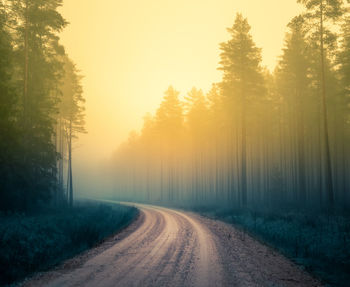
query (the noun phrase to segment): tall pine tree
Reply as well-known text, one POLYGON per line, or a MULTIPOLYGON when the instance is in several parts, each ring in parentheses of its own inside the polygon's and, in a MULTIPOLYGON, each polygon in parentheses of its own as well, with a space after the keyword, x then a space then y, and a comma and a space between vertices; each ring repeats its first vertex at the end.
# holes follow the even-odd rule
POLYGON ((327 193, 328 204, 333 207, 334 201, 334 192, 330 145, 327 99, 327 84, 326 71, 327 57, 334 47, 334 43, 336 38, 327 25, 331 21, 333 22, 339 19, 342 15, 344 11, 342 6, 343 2, 342 0, 298 0, 298 2, 304 5, 307 10, 303 17, 315 28, 309 30, 310 32, 317 43, 319 50, 319 59, 321 75, 320 79, 321 95, 321 102, 323 117, 323 128, 325 152, 325 182, 327 193))
POLYGON ((226 106, 232 111, 236 111, 240 113, 241 159, 241 204, 246 207, 248 201, 247 194, 247 114, 249 111, 249 107, 256 98, 261 96, 264 92, 263 78, 261 66, 261 49, 257 48, 250 33, 251 28, 247 20, 241 14, 237 14, 234 24, 228 31, 230 33, 231 39, 225 42, 220 45, 221 53, 221 59, 219 69, 223 71, 223 79, 221 84, 223 91, 223 95, 226 100, 226 106), (239 106, 240 110, 235 109, 234 106, 239 106))

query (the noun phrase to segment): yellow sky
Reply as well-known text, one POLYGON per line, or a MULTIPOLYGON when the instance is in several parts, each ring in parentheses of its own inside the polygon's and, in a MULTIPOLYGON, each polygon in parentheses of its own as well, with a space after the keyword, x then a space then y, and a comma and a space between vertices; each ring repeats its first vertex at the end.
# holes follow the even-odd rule
POLYGON ((141 128, 142 118, 147 112, 154 112, 161 100, 164 91, 171 84, 183 94, 193 86, 208 90, 212 82, 220 81, 220 73, 217 69, 219 58, 219 43, 229 39, 225 28, 232 26, 236 12, 240 12, 249 19, 254 39, 258 46, 263 48, 263 63, 272 69, 276 62, 277 57, 281 52, 286 25, 293 16, 299 13, 300 9, 295 0, 113 0, 66 0, 61 10, 62 14, 71 23, 62 34, 62 42, 71 58, 75 61, 85 77, 83 82, 87 105, 87 135, 81 136, 75 152, 77 161, 84 162, 89 158, 90 162, 109 157, 119 144, 126 139, 130 130, 141 128))

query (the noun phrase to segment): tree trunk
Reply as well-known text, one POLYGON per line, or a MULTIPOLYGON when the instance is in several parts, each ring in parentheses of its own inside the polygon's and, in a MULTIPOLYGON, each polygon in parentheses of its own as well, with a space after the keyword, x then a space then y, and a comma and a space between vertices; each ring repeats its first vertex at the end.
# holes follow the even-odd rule
POLYGON ((28 10, 29 0, 26 0, 25 5, 25 25, 24 50, 24 75, 23 96, 23 112, 24 116, 25 128, 27 127, 28 107, 28 75, 29 57, 28 36, 29 32, 28 31, 29 27, 28 14, 28 10))
POLYGON ((323 121, 324 134, 325 152, 325 157, 326 163, 325 170, 326 174, 325 181, 327 191, 328 204, 332 207, 334 203, 333 184, 332 171, 330 155, 329 135, 328 132, 328 118, 327 114, 326 95, 325 69, 324 52, 324 30, 323 23, 324 19, 323 10, 323 1, 321 1, 320 8, 320 35, 321 63, 322 99, 323 121))
POLYGON ((299 199, 301 203, 305 203, 306 201, 306 187, 305 164, 305 147, 304 141, 305 143, 304 134, 304 106, 303 104, 301 91, 299 89, 297 97, 298 99, 297 105, 298 109, 297 126, 297 134, 298 156, 298 167, 299 189, 299 199))
POLYGON ((242 152, 242 179, 242 203, 243 207, 247 207, 247 179, 246 154, 246 102, 245 95, 243 95, 243 99, 242 118, 242 148, 241 146, 242 152))
POLYGON ((69 166, 69 205, 72 206, 73 206, 73 189, 72 172, 72 121, 70 121, 69 132, 68 146, 69 160, 68 162, 69 166))
POLYGON ((61 201, 64 198, 63 195, 64 188, 63 177, 63 168, 64 154, 63 133, 62 118, 60 118, 59 125, 59 152, 61 156, 61 157, 59 161, 59 175, 58 173, 59 180, 60 198, 61 201))

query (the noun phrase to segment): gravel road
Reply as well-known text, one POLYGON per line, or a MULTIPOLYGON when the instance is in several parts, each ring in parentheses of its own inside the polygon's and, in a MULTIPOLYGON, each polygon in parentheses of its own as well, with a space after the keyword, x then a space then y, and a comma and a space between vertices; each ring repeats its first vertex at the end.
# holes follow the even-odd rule
POLYGON ((222 222, 209 219, 193 213, 184 212, 171 209, 144 205, 136 205, 141 211, 139 218, 130 226, 120 233, 110 238, 99 246, 66 262, 54 270, 34 276, 23 283, 23 286, 92 286, 96 287, 123 286, 233 286, 266 286, 270 287, 285 286, 323 286, 319 282, 290 261, 272 249, 264 245, 231 226, 222 222))

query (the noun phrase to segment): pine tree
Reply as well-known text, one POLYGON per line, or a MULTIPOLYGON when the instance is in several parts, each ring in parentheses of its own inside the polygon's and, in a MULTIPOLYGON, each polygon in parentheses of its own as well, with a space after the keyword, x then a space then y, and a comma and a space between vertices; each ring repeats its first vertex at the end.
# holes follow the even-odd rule
POLYGON ((172 86, 170 86, 164 96, 159 108, 158 109, 155 116, 155 128, 160 148, 160 164, 161 180, 160 178, 161 186, 161 201, 167 201, 165 200, 172 202, 174 199, 176 187, 174 183, 177 179, 174 174, 177 173, 177 168, 178 156, 175 154, 181 144, 184 133, 184 124, 183 105, 179 98, 179 92, 175 90, 172 86), (165 195, 164 192, 168 192, 165 195))
POLYGON ((53 139, 55 135, 55 117, 59 95, 57 83, 62 74, 62 65, 56 56, 64 54, 64 49, 59 43, 58 34, 67 24, 57 10, 62 4, 62 0, 8 0, 8 6, 11 11, 11 16, 8 21, 16 32, 14 36, 16 59, 16 73, 14 77, 22 86, 23 95, 20 99, 20 104, 23 138, 23 143, 26 150, 23 159, 23 164, 27 169, 25 173, 25 195, 21 198, 24 205, 40 200, 49 200, 56 187, 56 162, 57 156, 53 139))
POLYGON ((332 169, 330 149, 329 130, 327 103, 327 94, 326 63, 327 53, 330 53, 334 45, 336 37, 327 27, 327 22, 338 20, 342 15, 344 11, 342 7, 343 1, 341 0, 298 0, 298 3, 302 4, 306 7, 307 11, 304 16, 311 24, 315 24, 316 29, 312 29, 310 30, 313 35, 318 41, 321 76, 320 80, 323 118, 324 141, 325 149, 325 161, 326 159, 325 168, 326 172, 325 177, 328 201, 329 206, 333 206, 334 202, 334 193, 332 169))
POLYGON ((190 133, 200 140, 204 135, 207 128, 207 122, 208 116, 207 118, 208 111, 206 99, 204 95, 202 90, 197 90, 196 88, 192 88, 187 97, 185 97, 187 109, 187 123, 190 129, 190 133), (200 134, 197 137, 196 134, 200 134))
POLYGON ((347 174, 349 167, 349 159, 350 151, 348 145, 345 143, 348 143, 350 139, 350 69, 350 16, 347 15, 344 19, 342 26, 342 34, 341 49, 337 57, 337 63, 339 67, 338 72, 340 85, 339 106, 338 113, 340 113, 339 117, 341 117, 341 122, 338 128, 342 130, 341 142, 339 146, 339 152, 341 155, 340 162, 339 166, 342 180, 340 185, 342 190, 342 197, 343 206, 346 206, 349 200, 348 190, 349 190, 348 174, 347 174))
POLYGON ((64 73, 63 84, 61 88, 62 97, 59 109, 59 121, 63 122, 62 127, 64 131, 67 143, 68 157, 68 177, 67 175, 68 182, 67 187, 69 205, 73 206, 73 182, 72 159, 72 147, 73 139, 76 138, 79 133, 86 133, 85 127, 84 114, 85 108, 84 106, 85 100, 82 95, 83 91, 81 84, 82 77, 79 74, 79 72, 73 62, 66 56, 63 58, 64 64, 64 73))
POLYGON ((202 91, 193 87, 185 98, 186 102, 185 103, 187 110, 186 116, 187 122, 186 120, 188 131, 188 145, 192 178, 192 194, 196 201, 198 201, 200 192, 203 194, 206 186, 203 182, 203 176, 205 172, 205 158, 207 155, 207 148, 208 136, 207 132, 208 126, 208 111, 206 99, 202 91))
POLYGON ((344 19, 344 23, 342 25, 342 35, 341 50, 339 54, 338 55, 337 61, 339 65, 339 70, 340 80, 343 92, 344 99, 346 99, 346 102, 344 102, 345 106, 349 104, 350 96, 350 16, 348 16, 344 19))
POLYGON ((18 164, 18 158, 23 156, 23 148, 21 144, 21 134, 17 126, 18 118, 17 109, 16 105, 18 100, 18 95, 16 91, 14 83, 11 78, 14 70, 13 60, 14 58, 13 48, 11 44, 12 38, 7 26, 5 25, 8 15, 2 2, 0 4, 0 183, 0 210, 14 209, 18 200, 20 200, 22 191, 21 186, 21 181, 23 169, 18 164))
POLYGON ((247 117, 247 113, 252 102, 257 97, 263 95, 263 78, 260 65, 261 63, 261 49, 257 48, 250 34, 250 27, 247 20, 241 14, 237 14, 234 25, 228 29, 231 39, 225 42, 220 45, 221 53, 221 59, 219 69, 223 71, 223 80, 221 84, 223 91, 223 95, 226 99, 226 105, 231 111, 235 111, 234 106, 240 106, 241 146, 241 201, 243 206, 247 206, 247 117))
POLYGON ((179 92, 175 90, 171 85, 166 92, 165 90, 165 95, 161 104, 159 108, 156 113, 156 128, 165 136, 164 140, 172 141, 177 139, 183 132, 183 126, 184 122, 183 113, 183 106, 179 98, 179 92))
POLYGON ((306 108, 313 108, 308 105, 309 89, 310 82, 309 77, 309 69, 310 65, 309 52, 310 49, 306 40, 306 29, 303 17, 298 16, 291 21, 288 26, 290 30, 286 37, 285 46, 283 50, 283 54, 276 70, 276 74, 278 85, 278 92, 282 97, 288 112, 288 127, 291 131, 289 132, 296 138, 297 148, 297 157, 296 162, 298 163, 297 172, 299 181, 298 192, 298 197, 296 198, 301 204, 305 203, 306 197, 306 181, 305 158, 305 130, 306 108))

